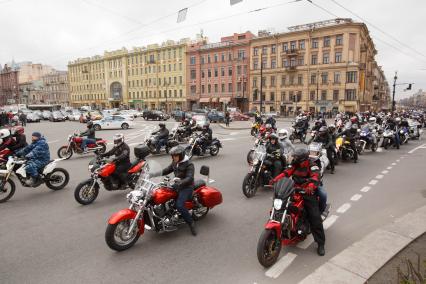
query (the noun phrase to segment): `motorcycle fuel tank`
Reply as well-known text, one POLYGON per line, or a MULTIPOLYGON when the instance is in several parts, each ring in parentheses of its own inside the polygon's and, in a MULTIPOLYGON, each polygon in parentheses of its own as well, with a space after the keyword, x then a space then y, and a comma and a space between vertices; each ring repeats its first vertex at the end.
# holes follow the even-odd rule
POLYGON ((160 188, 154 191, 153 196, 152 196, 154 203, 154 204, 159 205, 157 204, 162 204, 168 201, 168 200, 177 198, 177 192, 173 190, 166 188, 160 188))

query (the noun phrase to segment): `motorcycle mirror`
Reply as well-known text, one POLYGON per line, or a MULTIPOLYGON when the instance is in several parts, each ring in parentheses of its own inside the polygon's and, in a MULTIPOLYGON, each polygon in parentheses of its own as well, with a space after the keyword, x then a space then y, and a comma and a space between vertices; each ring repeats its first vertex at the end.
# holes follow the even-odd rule
POLYGON ((209 167, 204 165, 202 167, 201 165, 200 174, 204 176, 208 176, 209 174, 209 167))

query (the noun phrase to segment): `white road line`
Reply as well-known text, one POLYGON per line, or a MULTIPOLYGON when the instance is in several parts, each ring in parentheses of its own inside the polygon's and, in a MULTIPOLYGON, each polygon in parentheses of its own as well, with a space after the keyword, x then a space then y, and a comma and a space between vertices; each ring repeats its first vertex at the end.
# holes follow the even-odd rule
POLYGON ((281 259, 265 272, 265 276, 275 279, 279 277, 284 271, 287 267, 289 267, 294 260, 297 256, 296 254, 290 253, 285 254, 281 259))
POLYGON ((60 140, 53 140, 46 143, 51 144, 58 142, 60 140))
POLYGON ((417 150, 422 148, 422 149, 426 147, 426 144, 422 144, 424 145, 421 145, 409 151, 408 154, 411 154, 417 150))
POLYGON ((392 168, 392 166, 390 166, 386 168, 388 169, 386 170, 391 170, 392 168))
POLYGON ((395 163, 390 164, 394 166, 397 164, 395 163))
POLYGON ((380 153, 381 152, 383 152, 383 148, 381 148, 379 147, 376 151, 380 153))
POLYGON ((312 234, 310 234, 304 241, 297 244, 297 247, 303 249, 305 249, 309 247, 314 241, 312 234))
POLYGON ((332 216, 328 216, 326 220, 323 223, 324 230, 327 230, 328 229, 335 223, 339 216, 335 215, 330 215, 332 216))
POLYGON ((378 181, 373 179, 373 181, 372 179, 369 183, 370 185, 374 185, 378 183, 378 181))
POLYGON ((383 175, 378 175, 374 178, 379 179, 381 179, 385 176, 383 175))
POLYGON ((350 210, 351 205, 350 203, 346 203, 344 204, 337 209, 336 212, 341 214, 345 213, 349 208, 350 210))
POLYGON ((233 141, 237 139, 235 138, 227 138, 223 139, 220 139, 220 141, 233 141))
POLYGON ((399 158, 398 160, 397 158, 396 162, 400 162, 399 158))
POLYGON ((380 173, 385 174, 389 173, 389 171, 385 170, 384 170, 380 173))
POLYGON ((362 195, 360 194, 356 194, 352 196, 350 200, 353 201, 359 201, 357 200, 361 199, 362 195))
POLYGON ((363 187, 360 191, 363 192, 367 192, 372 188, 368 186, 363 187))

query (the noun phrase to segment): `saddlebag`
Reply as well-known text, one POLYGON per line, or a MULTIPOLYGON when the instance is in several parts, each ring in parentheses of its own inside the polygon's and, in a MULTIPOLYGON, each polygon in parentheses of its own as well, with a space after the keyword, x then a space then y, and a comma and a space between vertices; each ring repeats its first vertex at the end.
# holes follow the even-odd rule
POLYGON ((150 153, 150 148, 148 146, 144 145, 140 144, 142 145, 139 145, 134 148, 134 152, 135 156, 139 159, 145 159, 150 153))
POLYGON ((213 208, 213 207, 222 203, 222 196, 221 192, 216 189, 212 187, 206 186, 204 186, 197 191, 199 197, 199 201, 205 206, 209 208, 213 208))

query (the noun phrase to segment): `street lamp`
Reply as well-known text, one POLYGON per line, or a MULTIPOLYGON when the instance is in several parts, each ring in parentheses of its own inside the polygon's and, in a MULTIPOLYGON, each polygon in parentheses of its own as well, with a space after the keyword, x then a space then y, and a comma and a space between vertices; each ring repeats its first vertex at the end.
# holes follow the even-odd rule
POLYGON ((168 113, 168 87, 170 86, 170 82, 165 82, 167 83, 164 83, 165 88, 166 86, 165 95, 166 103, 165 101, 166 107, 166 113, 168 113))

